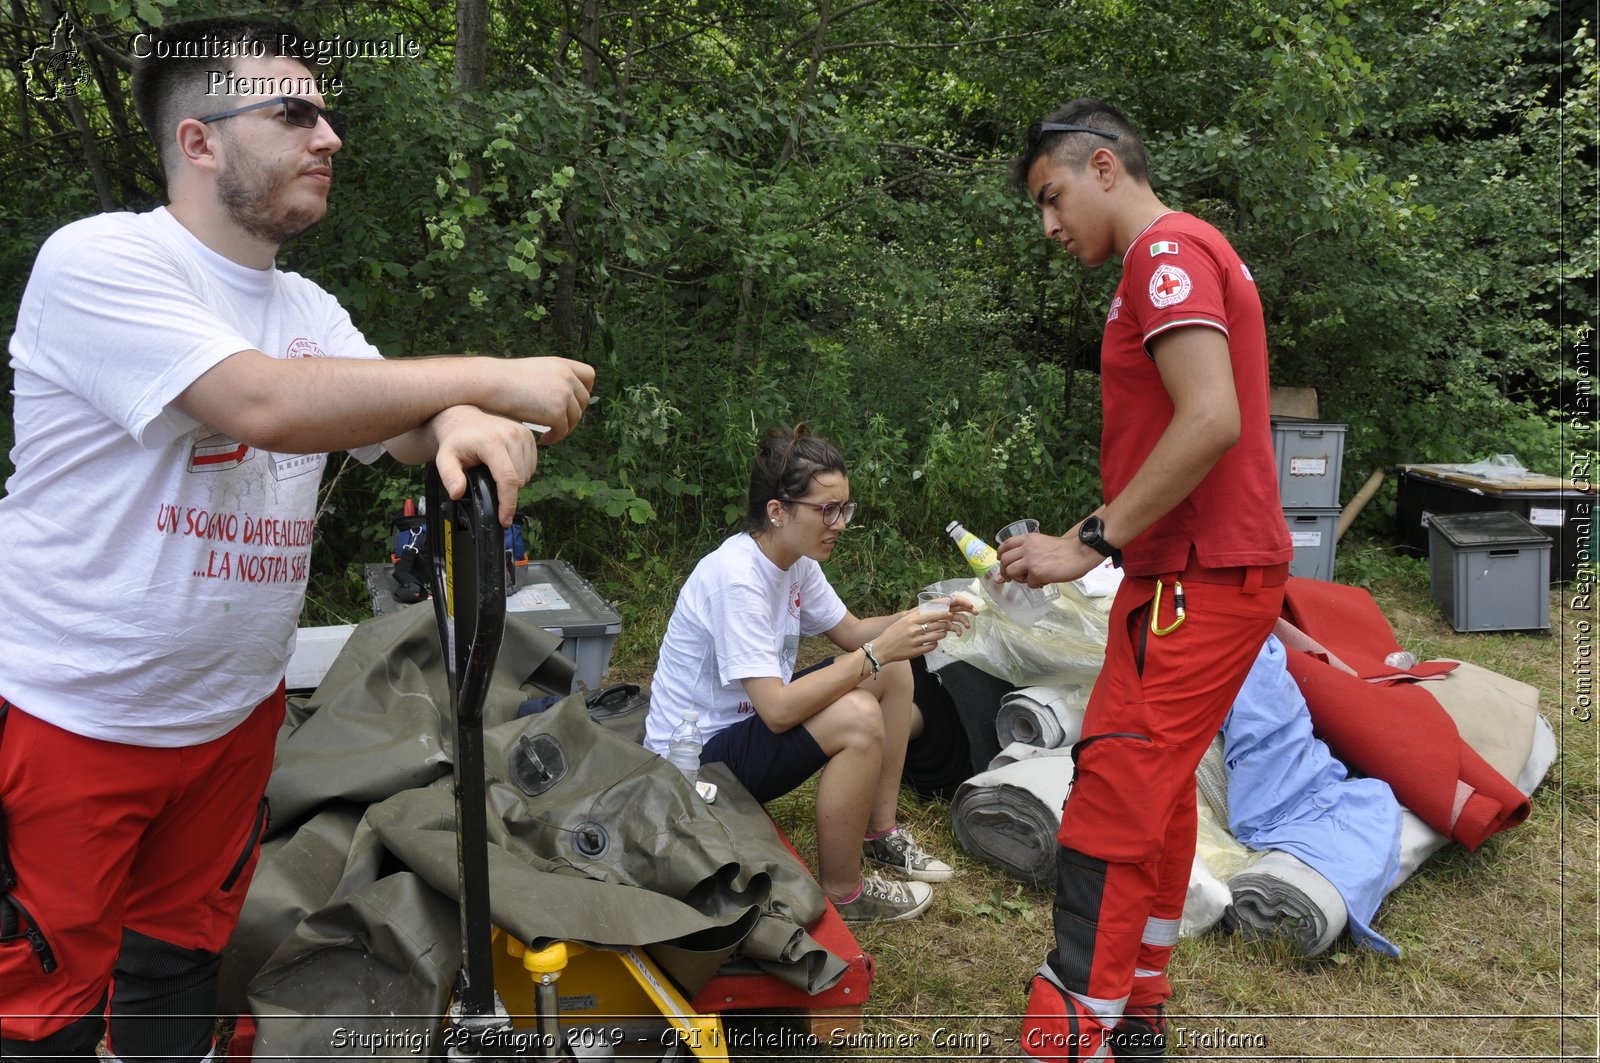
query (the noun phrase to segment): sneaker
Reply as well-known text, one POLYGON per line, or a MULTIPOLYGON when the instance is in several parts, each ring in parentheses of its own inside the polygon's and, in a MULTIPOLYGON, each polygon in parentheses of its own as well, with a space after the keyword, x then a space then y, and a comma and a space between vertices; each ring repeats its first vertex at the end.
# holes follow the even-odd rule
POLYGON ((941 882, 950 879, 954 873, 952 867, 924 851, 907 830, 897 828, 880 838, 864 840, 863 851, 866 859, 876 864, 893 869, 911 879, 922 882, 941 882))
POLYGON ((920 882, 903 883, 886 881, 873 873, 863 877, 861 891, 853 901, 835 904, 840 916, 847 923, 884 922, 896 921, 915 917, 927 908, 932 898, 932 887, 920 882))

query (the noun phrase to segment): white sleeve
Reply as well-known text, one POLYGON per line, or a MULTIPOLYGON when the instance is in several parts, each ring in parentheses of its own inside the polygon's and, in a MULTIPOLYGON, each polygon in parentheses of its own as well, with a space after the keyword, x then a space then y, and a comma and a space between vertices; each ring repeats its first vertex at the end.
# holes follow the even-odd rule
MULTIPOLYGON (((371 344, 355 325, 347 312, 333 296, 311 282, 304 281, 321 300, 328 318, 326 334, 332 347, 330 354, 335 357, 371 359, 382 359, 382 353, 371 344)), ((387 451, 381 443, 352 449, 347 452, 364 464, 370 465, 387 451)))
POLYGON ((188 417, 163 417, 170 402, 209 369, 230 355, 256 346, 204 305, 192 290, 171 251, 159 242, 124 228, 86 226, 56 233, 42 247, 28 285, 35 298, 25 298, 12 351, 17 360, 45 379, 81 397, 147 447, 159 445, 196 426, 188 417), (158 422, 153 439, 145 431, 158 422))
POLYGON ((714 646, 719 681, 727 685, 746 678, 783 677, 782 635, 773 628, 774 605, 759 587, 743 582, 734 582, 712 592, 707 599, 708 613, 706 625, 714 646))
POLYGON ((843 620, 849 610, 828 581, 819 564, 813 562, 805 567, 801 596, 800 634, 806 637, 822 634, 833 629, 843 620))

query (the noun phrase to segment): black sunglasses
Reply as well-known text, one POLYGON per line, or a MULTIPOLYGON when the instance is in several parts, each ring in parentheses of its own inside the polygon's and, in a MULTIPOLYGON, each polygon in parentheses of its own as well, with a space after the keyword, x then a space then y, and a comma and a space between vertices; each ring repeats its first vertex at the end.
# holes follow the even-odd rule
POLYGON ((1093 134, 1107 139, 1116 140, 1120 139, 1120 134, 1102 129, 1080 125, 1049 122, 1037 122, 1030 127, 1028 135, 1030 143, 1036 142, 1043 133, 1064 133, 1077 132, 1093 134))
POLYGON ((342 137, 345 127, 343 116, 301 98, 290 96, 278 96, 230 110, 201 117, 197 120, 203 123, 210 123, 257 110, 278 106, 282 106, 282 118, 289 124, 301 128, 314 129, 319 119, 325 119, 335 134, 342 137))
POLYGON ((836 524, 842 516, 844 524, 848 525, 857 511, 858 503, 851 501, 843 503, 832 501, 825 503, 817 503, 785 498, 776 498, 780 503, 802 505, 818 509, 825 525, 830 527, 836 524))

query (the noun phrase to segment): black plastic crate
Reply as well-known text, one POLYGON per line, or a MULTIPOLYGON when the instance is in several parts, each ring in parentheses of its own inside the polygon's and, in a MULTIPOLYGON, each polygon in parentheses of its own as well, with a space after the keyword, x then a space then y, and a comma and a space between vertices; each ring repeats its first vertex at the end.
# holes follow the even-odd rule
MULTIPOLYGON (((1553 541, 1549 580, 1553 584, 1574 580, 1579 563, 1595 561, 1591 527, 1596 493, 1567 487, 1526 488, 1434 467, 1410 465, 1401 467, 1398 490, 1396 543, 1403 551, 1422 557, 1429 553, 1429 519, 1435 515, 1483 512, 1509 512, 1521 517, 1553 541)), ((1523 482, 1560 484, 1548 477, 1530 477, 1523 482)))

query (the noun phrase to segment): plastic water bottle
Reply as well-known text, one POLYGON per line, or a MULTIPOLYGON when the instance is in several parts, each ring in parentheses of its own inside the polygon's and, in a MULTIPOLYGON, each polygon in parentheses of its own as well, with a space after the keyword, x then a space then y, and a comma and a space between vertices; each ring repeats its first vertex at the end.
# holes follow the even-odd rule
POLYGON ((681 721, 671 734, 668 744, 667 759, 679 769, 692 786, 697 780, 702 744, 698 723, 699 714, 697 710, 689 709, 684 711, 681 721))
POLYGON ((1411 652, 1404 650, 1392 652, 1385 657, 1385 664, 1392 668, 1407 670, 1414 668, 1417 663, 1417 658, 1411 652))
POLYGON ((1029 627, 1048 612, 1048 604, 1030 602, 1026 589, 1022 584, 1002 580, 997 554, 991 546, 967 530, 957 521, 951 521, 945 529, 966 558, 984 593, 999 609, 1020 625, 1029 627))

